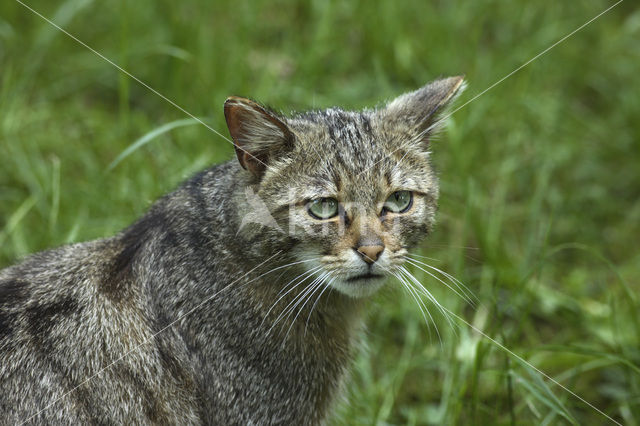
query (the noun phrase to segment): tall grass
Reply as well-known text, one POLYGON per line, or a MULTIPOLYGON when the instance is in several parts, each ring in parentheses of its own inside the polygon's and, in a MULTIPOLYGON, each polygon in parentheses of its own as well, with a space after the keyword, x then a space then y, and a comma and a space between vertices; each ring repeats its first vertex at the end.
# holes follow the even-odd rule
MULTIPOLYGON (((448 132, 432 144, 442 179, 438 228, 418 253, 436 259, 429 262, 455 276, 472 289, 480 302, 473 307, 415 267, 411 270, 446 307, 622 424, 640 424, 640 247, 640 100, 637 75, 640 62, 640 8, 628 0, 452 116, 448 132)), ((84 0, 28 0, 28 4, 223 134, 222 101, 231 94, 250 96, 285 111, 340 105, 354 108, 370 106, 440 76, 465 73, 470 86, 461 103, 475 95, 606 8, 614 2, 451 1, 407 2, 246 0, 229 2, 147 0, 111 2, 84 0)), ((0 3, 0 266, 5 266, 29 253, 57 245, 111 235, 141 215, 152 201, 190 174, 211 164, 232 158, 232 145, 200 125, 187 122, 184 114, 12 0, 0 3)), ((607 424, 606 418, 462 322, 453 327, 432 308, 436 325, 425 325, 418 305, 392 282, 372 306, 367 341, 353 369, 346 394, 332 422, 342 424, 607 424)))

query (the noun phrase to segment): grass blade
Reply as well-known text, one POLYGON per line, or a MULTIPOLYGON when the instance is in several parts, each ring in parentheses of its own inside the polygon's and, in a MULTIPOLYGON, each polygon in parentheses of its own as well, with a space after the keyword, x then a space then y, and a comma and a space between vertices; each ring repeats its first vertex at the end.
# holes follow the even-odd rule
POLYGON ((138 149, 159 136, 176 128, 199 124, 201 120, 197 119, 189 118, 187 119, 182 119, 170 122, 156 128, 142 136, 130 145, 111 162, 107 168, 107 171, 110 171, 126 158, 138 149))

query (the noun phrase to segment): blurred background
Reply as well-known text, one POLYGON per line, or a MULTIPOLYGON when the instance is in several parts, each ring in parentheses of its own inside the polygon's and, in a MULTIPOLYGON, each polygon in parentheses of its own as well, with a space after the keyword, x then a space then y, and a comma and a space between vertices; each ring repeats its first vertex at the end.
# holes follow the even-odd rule
MULTIPOLYGON (((638 84, 640 57, 640 7, 627 0, 453 115, 448 130, 433 143, 434 160, 441 176, 441 200, 437 230, 419 251, 430 264, 452 274, 466 284, 479 299, 475 305, 467 304, 436 280, 416 269, 415 273, 442 304, 504 347, 500 347, 455 318, 452 325, 429 304, 435 324, 426 324, 416 302, 392 283, 373 303, 366 340, 331 424, 608 424, 608 419, 507 352, 508 348, 622 424, 640 425, 640 94, 638 84)), ((614 1, 363 1, 154 1, 22 0, 31 7, 226 136, 222 105, 227 95, 249 96, 285 112, 338 105, 348 108, 371 107, 441 76, 465 74, 469 87, 457 104, 461 105, 611 5, 614 1)), ((191 174, 214 163, 234 158, 233 146, 13 0, 0 3, 0 268, 28 254, 53 246, 112 235, 142 214, 154 200, 191 174)))

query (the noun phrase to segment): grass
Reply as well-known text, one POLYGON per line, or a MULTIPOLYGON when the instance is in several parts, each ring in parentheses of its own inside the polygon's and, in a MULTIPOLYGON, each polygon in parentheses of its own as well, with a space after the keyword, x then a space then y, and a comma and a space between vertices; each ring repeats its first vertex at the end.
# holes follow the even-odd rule
MULTIPOLYGON (((442 179, 439 226, 420 252, 468 285, 480 301, 471 307, 418 269, 413 270, 443 305, 622 424, 640 425, 640 166, 640 99, 638 87, 640 8, 626 1, 452 116, 449 131, 434 143, 434 157, 442 179)), ((26 3, 225 135, 222 103, 229 94, 249 96, 286 111, 337 105, 356 108, 370 106, 443 75, 465 73, 470 86, 460 105, 606 8, 614 2, 440 1, 421 2, 309 1, 170 2, 163 0, 96 2, 89 0, 30 0, 26 3)), ((0 4, 0 266, 6 266, 27 254, 61 244, 111 235, 141 215, 153 201, 199 168, 234 157, 231 145, 190 118, 12 0, 0 4), (121 156, 137 140, 140 147, 121 156)), ((339 424, 607 424, 607 419, 463 323, 454 328, 434 313, 441 340, 424 321, 415 301, 399 290, 387 290, 373 303, 366 345, 358 358, 343 401, 331 422, 339 424)))

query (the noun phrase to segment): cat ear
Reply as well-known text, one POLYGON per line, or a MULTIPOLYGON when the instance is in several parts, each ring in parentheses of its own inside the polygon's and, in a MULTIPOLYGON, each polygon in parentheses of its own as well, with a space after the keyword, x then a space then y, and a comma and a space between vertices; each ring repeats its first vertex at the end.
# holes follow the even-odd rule
POLYGON ((259 177, 264 173, 270 158, 275 152, 292 147, 294 136, 285 123, 273 113, 269 111, 254 101, 236 96, 227 98, 224 105, 224 113, 228 128, 234 144, 237 157, 242 167, 259 177))
POLYGON ((464 90, 465 85, 463 76, 457 76, 434 81, 415 91, 404 94, 391 101, 381 112, 383 122, 385 126, 399 127, 417 136, 424 143, 428 141, 428 137, 436 129, 439 122, 438 117, 444 108, 464 90))

